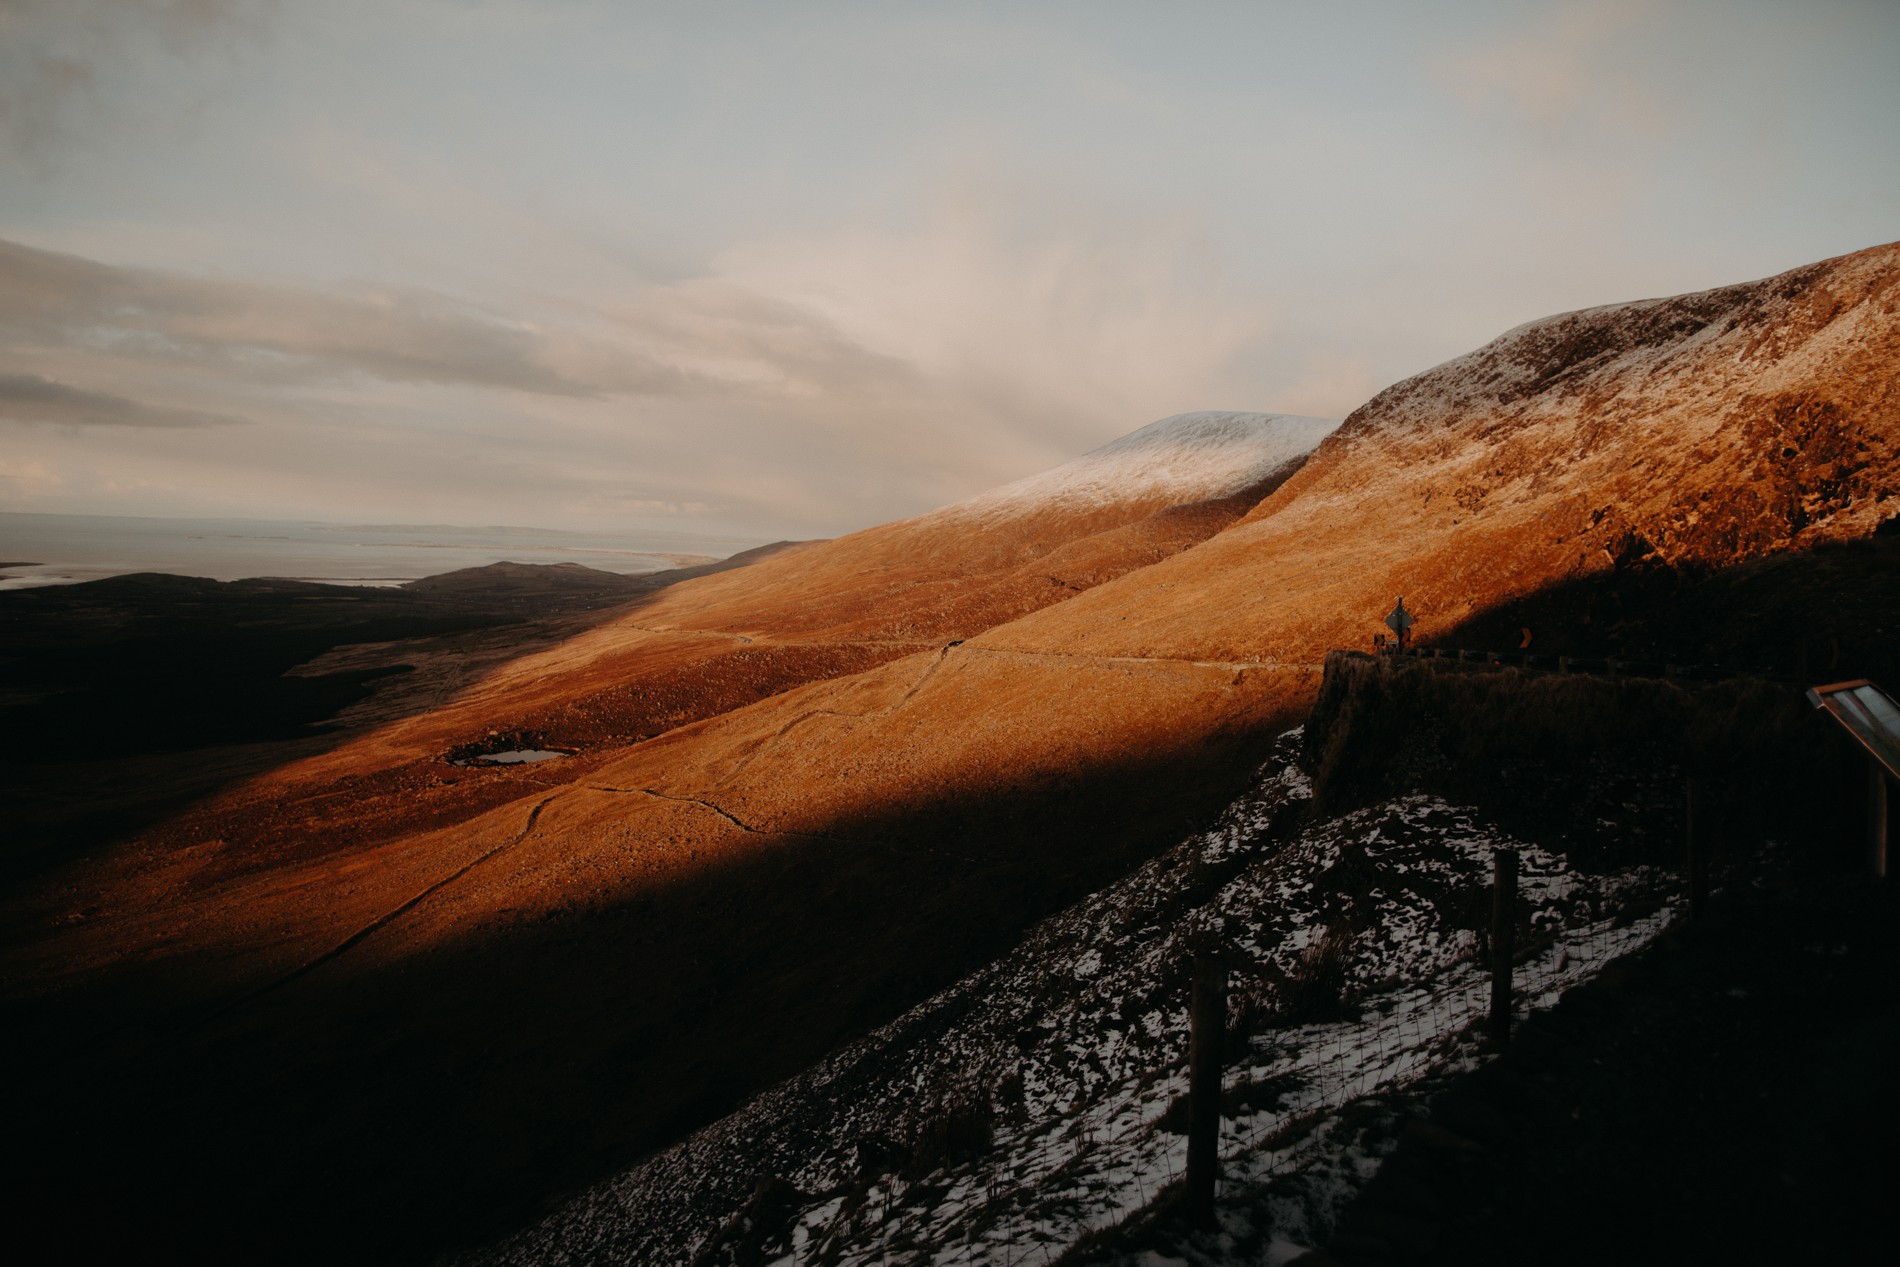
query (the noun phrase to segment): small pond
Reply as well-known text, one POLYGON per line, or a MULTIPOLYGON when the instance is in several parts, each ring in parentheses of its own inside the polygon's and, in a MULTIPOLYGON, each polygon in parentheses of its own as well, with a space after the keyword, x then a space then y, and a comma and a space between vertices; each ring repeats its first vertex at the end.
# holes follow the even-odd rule
POLYGON ((477 755, 452 762, 457 765, 498 764, 511 764, 537 762, 569 756, 571 753, 556 750, 540 749, 516 749, 477 755))

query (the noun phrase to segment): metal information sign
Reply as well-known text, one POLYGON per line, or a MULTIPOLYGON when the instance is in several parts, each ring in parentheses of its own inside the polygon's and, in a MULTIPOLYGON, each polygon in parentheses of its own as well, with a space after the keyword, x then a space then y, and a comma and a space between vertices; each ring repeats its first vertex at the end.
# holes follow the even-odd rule
POLYGON ((1900 779, 1900 706, 1876 684, 1865 679, 1811 688, 1805 695, 1813 706, 1826 709, 1883 766, 1890 777, 1900 779))
POLYGON ((1413 616, 1404 608, 1402 596, 1394 610, 1386 617, 1384 622, 1396 635, 1401 646, 1406 642, 1408 634, 1415 622, 1413 616))
POLYGON ((1889 824, 1889 780, 1900 779, 1900 705, 1876 684, 1863 679, 1816 687, 1806 691, 1807 700, 1817 708, 1826 710, 1869 754, 1868 844, 1870 865, 1875 875, 1884 878, 1887 872, 1889 824))

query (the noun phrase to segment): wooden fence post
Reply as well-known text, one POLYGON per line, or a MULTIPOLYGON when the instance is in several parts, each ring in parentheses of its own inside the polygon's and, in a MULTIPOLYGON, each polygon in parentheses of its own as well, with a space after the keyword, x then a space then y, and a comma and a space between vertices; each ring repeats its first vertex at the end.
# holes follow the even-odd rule
POLYGON ((1690 776, 1685 782, 1686 866, 1690 916, 1692 921, 1700 920, 1704 913, 1708 896, 1708 854, 1706 833, 1698 822, 1698 782, 1690 776))
POLYGON ((1512 986, 1516 920, 1515 909, 1519 856, 1515 849, 1499 849, 1494 852, 1494 879, 1491 935, 1492 971, 1490 1010, 1490 1027, 1492 1036, 1499 1049, 1508 1046, 1512 1019, 1512 986))
POLYGON ((1886 773, 1879 760, 1870 755, 1868 759, 1870 775, 1868 825, 1871 870, 1877 879, 1884 879, 1887 874, 1888 841, 1890 828, 1888 782, 1886 773))
POLYGON ((1211 954, 1198 954, 1194 957, 1190 1017, 1189 1078, 1189 1120, 1186 1183, 1186 1214, 1191 1225, 1209 1230, 1215 1227, 1215 1186, 1218 1173, 1218 1137, 1221 1106, 1223 1043, 1226 1008, 1226 967, 1219 957, 1211 954))

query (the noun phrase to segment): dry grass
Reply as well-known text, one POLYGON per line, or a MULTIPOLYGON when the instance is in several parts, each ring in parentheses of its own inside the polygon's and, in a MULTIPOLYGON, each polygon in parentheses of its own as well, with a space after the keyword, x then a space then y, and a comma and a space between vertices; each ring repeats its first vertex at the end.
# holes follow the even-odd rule
POLYGON ((1800 842, 1831 856, 1850 838, 1859 809, 1857 764, 1793 686, 1751 678, 1690 685, 1661 679, 1542 673, 1341 653, 1333 656, 1306 734, 1306 759, 1315 775, 1318 810, 1330 815, 1396 795, 1427 792, 1478 805, 1534 840, 1568 851, 1579 864, 1680 860, 1687 780, 1697 781, 1700 827, 1720 849, 1742 851, 1768 838, 1800 842))

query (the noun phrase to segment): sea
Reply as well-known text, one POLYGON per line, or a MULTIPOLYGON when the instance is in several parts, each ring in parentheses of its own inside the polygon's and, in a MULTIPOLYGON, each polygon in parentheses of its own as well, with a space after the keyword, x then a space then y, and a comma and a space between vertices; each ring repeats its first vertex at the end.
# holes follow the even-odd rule
POLYGON ((719 559, 764 543, 762 539, 657 531, 583 532, 529 527, 335 523, 298 520, 152 518, 0 512, 0 590, 80 582, 137 572, 159 572, 221 580, 267 577, 386 587, 432 575, 504 561, 547 564, 569 562, 617 573, 650 572, 710 558, 719 559))

